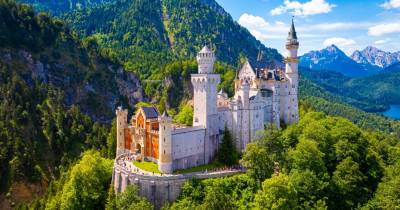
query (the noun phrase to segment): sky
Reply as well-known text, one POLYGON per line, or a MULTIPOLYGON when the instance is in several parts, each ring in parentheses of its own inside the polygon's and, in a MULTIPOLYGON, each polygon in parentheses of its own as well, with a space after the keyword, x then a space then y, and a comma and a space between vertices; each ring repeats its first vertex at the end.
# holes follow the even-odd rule
POLYGON ((312 50, 319 50, 334 43, 347 54, 350 55, 356 50, 361 50, 368 46, 373 46, 385 51, 394 52, 400 51, 400 0, 216 0, 238 23, 246 28, 259 40, 268 47, 273 47, 283 54, 285 51, 284 46, 292 17, 293 16, 300 44, 299 54, 301 55, 312 50))

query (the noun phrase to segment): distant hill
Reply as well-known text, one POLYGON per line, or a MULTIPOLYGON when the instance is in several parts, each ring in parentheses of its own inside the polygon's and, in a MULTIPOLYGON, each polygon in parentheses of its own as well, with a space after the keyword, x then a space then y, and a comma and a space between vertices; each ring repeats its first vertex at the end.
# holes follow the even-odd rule
POLYGON ((60 15, 66 12, 68 12, 74 10, 78 10, 86 8, 113 1, 114 0, 70 0, 66 1, 56 0, 16 0, 21 3, 25 3, 33 5, 37 10, 49 12, 54 15, 60 15))
POLYGON ((379 67, 370 65, 361 65, 356 62, 350 58, 341 50, 335 45, 331 45, 326 48, 319 51, 312 51, 307 53, 300 57, 300 66, 308 68, 314 70, 329 70, 333 71, 338 72, 346 76, 353 77, 361 77, 371 75, 377 73, 380 69, 379 67))
POLYGON ((393 52, 395 53, 386 52, 375 47, 367 46, 364 50, 360 51, 355 51, 351 56, 351 58, 355 61, 360 64, 369 65, 374 65, 382 68, 386 68, 393 64, 400 62, 400 52, 393 52))
POLYGON ((329 93, 335 97, 331 98, 325 97, 326 100, 335 100, 337 99, 342 102, 349 104, 365 111, 376 112, 380 112, 385 110, 392 104, 398 104, 400 101, 400 93, 397 88, 400 84, 400 63, 389 66, 378 73, 370 76, 353 78, 345 76, 338 72, 325 70, 324 71, 318 70, 313 70, 302 67, 300 70, 301 76, 309 80, 323 88, 323 91, 329 93))

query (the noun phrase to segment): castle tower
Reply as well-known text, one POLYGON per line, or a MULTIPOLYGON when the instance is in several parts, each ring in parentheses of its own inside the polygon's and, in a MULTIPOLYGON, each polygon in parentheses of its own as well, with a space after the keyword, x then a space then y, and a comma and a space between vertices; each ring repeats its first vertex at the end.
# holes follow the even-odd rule
POLYGON ((117 148, 116 155, 117 157, 125 153, 125 135, 124 131, 127 126, 127 122, 128 110, 124 109, 123 111, 122 107, 118 107, 117 111, 116 109, 116 114, 117 120, 116 118, 117 128, 117 148))
MULTIPOLYGON (((298 57, 297 52, 298 54, 299 43, 297 39, 297 35, 295 29, 294 23, 292 18, 292 24, 288 36, 286 44, 287 54, 285 61, 286 65, 286 69, 285 73, 288 80, 288 97, 286 101, 288 109, 284 112, 286 116, 284 118, 286 124, 290 124, 298 122, 298 82, 299 78, 298 73, 298 57)), ((286 105, 285 108, 286 110, 286 105)))
POLYGON ((241 120, 241 131, 240 129, 241 140, 237 146, 238 151, 242 151, 246 148, 245 147, 250 141, 250 98, 249 100, 250 94, 250 85, 249 83, 246 79, 242 84, 238 92, 238 96, 240 96, 241 104, 242 117, 241 120))
POLYGON ((158 164, 159 170, 163 173, 170 174, 173 172, 172 147, 172 137, 171 133, 172 127, 172 120, 170 116, 165 112, 164 112, 162 116, 159 117, 159 157, 158 164))
POLYGON ((198 74, 191 74, 191 80, 194 91, 194 100, 193 98, 194 107, 193 126, 202 126, 206 129, 205 150, 205 154, 204 159, 205 163, 210 162, 214 156, 218 147, 218 139, 217 139, 219 131, 218 132, 217 93, 217 87, 220 81, 220 74, 213 74, 213 70, 215 59, 215 54, 206 46, 197 54, 198 70, 198 74))

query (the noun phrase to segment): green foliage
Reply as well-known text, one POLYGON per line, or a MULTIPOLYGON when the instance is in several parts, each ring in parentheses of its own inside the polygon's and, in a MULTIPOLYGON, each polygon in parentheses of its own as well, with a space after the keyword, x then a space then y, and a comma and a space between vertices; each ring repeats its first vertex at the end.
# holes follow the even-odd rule
POLYGON ((388 167, 385 172, 385 175, 382 182, 380 183, 376 192, 374 196, 363 209, 383 209, 387 210, 392 209, 396 209, 400 208, 400 190, 399 192, 400 186, 400 161, 393 165, 388 167))
POLYGON ((117 142, 116 138, 117 134, 117 129, 116 118, 114 118, 112 122, 110 131, 107 137, 107 157, 112 159, 116 157, 116 152, 117 142))
POLYGON ((174 116, 174 123, 177 123, 189 126, 192 126, 193 122, 193 108, 190 104, 186 104, 181 108, 179 113, 178 114, 174 116))
POLYGON ((340 199, 333 199, 332 202, 335 202, 335 205, 341 206, 347 209, 353 208, 357 206, 357 202, 361 198, 366 194, 366 190, 363 186, 364 181, 366 177, 363 174, 360 170, 359 164, 353 161, 351 157, 348 157, 340 162, 337 166, 336 170, 333 174, 332 181, 333 195, 338 197, 340 199))
POLYGON ((295 149, 292 149, 288 151, 289 164, 291 164, 292 171, 294 169, 308 170, 313 171, 317 173, 325 173, 326 169, 324 160, 324 156, 325 154, 320 151, 318 147, 318 143, 314 141, 311 140, 301 139, 298 144, 297 144, 295 149))
POLYGON ((284 163, 279 161, 283 159, 282 153, 284 148, 283 142, 281 137, 280 139, 281 132, 276 128, 272 126, 268 126, 268 128, 264 131, 260 132, 256 138, 253 142, 248 144, 241 160, 241 164, 247 168, 250 176, 260 181, 270 177, 273 172, 275 163, 282 164, 284 163))
POLYGON ((384 75, 379 75, 380 79, 376 81, 377 75, 365 78, 351 78, 344 76, 340 73, 331 71, 319 70, 313 70, 302 67, 301 66, 300 73, 302 75, 301 84, 308 86, 310 85, 305 83, 313 82, 321 90, 305 89, 304 88, 305 94, 313 94, 313 95, 325 98, 324 96, 330 95, 330 101, 341 102, 354 106, 365 111, 374 112, 379 112, 388 108, 388 103, 384 100, 379 100, 384 98, 379 98, 371 95, 378 92, 384 94, 386 90, 379 88, 374 88, 374 91, 370 91, 371 84, 377 84, 386 86, 393 83, 386 80, 384 75), (354 84, 358 82, 358 86, 354 84))
POLYGON ((198 181, 200 180, 192 180, 185 183, 182 189, 182 192, 178 200, 171 205, 163 207, 164 210, 171 209, 222 209, 249 209, 251 201, 253 200, 255 192, 259 189, 259 185, 252 179, 246 175, 234 175, 236 176, 213 179, 198 181))
POLYGON ((115 210, 117 209, 116 200, 116 195, 114 190, 114 186, 111 184, 108 191, 108 196, 106 201, 105 210, 115 210))
POLYGON ((123 193, 117 194, 116 199, 116 209, 137 210, 152 210, 153 208, 152 204, 148 201, 145 199, 138 196, 138 189, 137 187, 133 185, 129 185, 125 190, 123 193))
POLYGON ((133 164, 137 167, 145 171, 156 173, 160 173, 158 174, 162 173, 159 171, 157 163, 146 161, 133 161, 133 164))
POLYGON ((217 160, 221 163, 227 166, 231 166, 237 164, 239 160, 239 154, 237 150, 233 141, 233 138, 230 132, 226 126, 225 127, 223 135, 222 142, 220 145, 217 157, 217 160))
POLYGON ((289 210, 290 209, 296 209, 298 204, 297 192, 294 187, 290 182, 290 178, 286 175, 282 174, 278 176, 273 176, 273 177, 264 181, 262 185, 262 189, 255 195, 254 204, 254 209, 285 209, 289 210))
POLYGON ((61 179, 53 183, 50 187, 47 196, 40 201, 42 208, 51 209, 103 209, 107 198, 107 193, 111 179, 113 160, 102 158, 99 152, 89 151, 84 153, 81 160, 69 170, 62 175, 61 179))
MULTIPOLYGON (((254 141, 248 145, 241 161, 248 170, 249 175, 259 181, 263 181, 263 189, 256 196, 254 203, 254 208, 299 209, 352 209, 365 205, 365 208, 379 208, 380 202, 374 198, 369 202, 378 187, 374 197, 379 197, 379 192, 385 193, 388 198, 386 202, 389 204, 391 199, 396 198, 398 193, 383 183, 377 186, 383 176, 384 168, 391 168, 398 160, 400 142, 396 136, 382 133, 364 131, 344 118, 327 116, 323 113, 301 110, 302 115, 298 124, 290 126, 282 131, 267 130, 254 141), (269 178, 273 172, 273 168, 278 175, 269 178), (280 163, 277 169, 275 163, 280 163), (291 195, 290 200, 286 195, 291 195)), ((384 180, 393 180, 386 175, 384 180)), ((392 185, 396 185, 396 181, 393 181, 392 185)), ((307 106, 307 110, 313 110, 307 106)))

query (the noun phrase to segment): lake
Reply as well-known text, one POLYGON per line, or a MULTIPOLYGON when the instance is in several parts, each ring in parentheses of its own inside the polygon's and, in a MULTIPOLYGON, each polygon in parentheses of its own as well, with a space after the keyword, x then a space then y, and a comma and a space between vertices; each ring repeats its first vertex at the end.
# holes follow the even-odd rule
POLYGON ((383 115, 387 117, 390 117, 391 118, 400 120, 400 105, 390 105, 390 109, 384 112, 382 112, 383 115))

